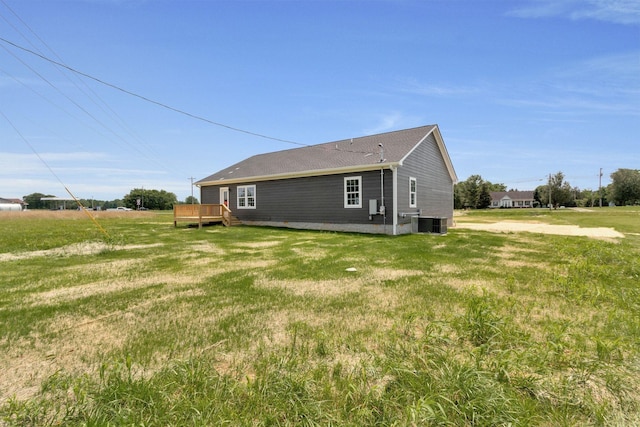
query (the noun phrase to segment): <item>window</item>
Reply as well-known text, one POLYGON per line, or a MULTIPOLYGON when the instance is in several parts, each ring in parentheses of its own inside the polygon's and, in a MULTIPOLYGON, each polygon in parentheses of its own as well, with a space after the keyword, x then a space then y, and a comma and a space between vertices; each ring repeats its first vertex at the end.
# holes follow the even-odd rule
POLYGON ((409 203, 410 207, 414 208, 417 207, 417 182, 416 178, 410 177, 409 180, 409 203))
POLYGON ((248 186, 241 186, 237 187, 237 209, 256 209, 256 185, 250 185, 248 186))
POLYGON ((357 176, 353 177, 344 177, 344 208, 361 208, 362 204, 361 203, 362 180, 361 176, 357 176))

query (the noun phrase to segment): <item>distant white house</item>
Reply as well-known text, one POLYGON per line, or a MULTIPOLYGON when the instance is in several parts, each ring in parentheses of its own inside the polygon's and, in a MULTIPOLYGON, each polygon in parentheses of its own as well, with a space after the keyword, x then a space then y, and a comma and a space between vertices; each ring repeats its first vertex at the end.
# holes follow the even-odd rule
POLYGON ((505 192, 491 192, 491 208, 530 208, 534 207, 535 200, 534 199, 534 191, 509 191, 505 192))

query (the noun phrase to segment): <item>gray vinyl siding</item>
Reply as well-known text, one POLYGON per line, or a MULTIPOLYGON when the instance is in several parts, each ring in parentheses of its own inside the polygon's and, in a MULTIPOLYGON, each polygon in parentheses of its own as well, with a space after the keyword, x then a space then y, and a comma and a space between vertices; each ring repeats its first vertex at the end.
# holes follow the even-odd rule
MULTIPOLYGON (((414 212, 420 209, 423 216, 446 217, 451 224, 453 213, 453 182, 444 161, 433 135, 432 133, 407 157, 398 171, 398 212, 414 212), (417 208, 410 208, 409 194, 409 177, 417 178, 417 208)), ((399 224, 409 223, 411 220, 410 216, 397 218, 399 224)))
MULTIPOLYGON (((229 207, 235 216, 244 221, 323 223, 348 224, 383 224, 384 218, 380 215, 375 215, 369 221, 369 199, 377 199, 380 206, 381 194, 381 175, 379 170, 375 171, 297 178, 269 181, 248 182, 228 185, 201 187, 201 203, 219 203, 219 187, 229 187, 229 207), (344 177, 362 176, 362 199, 360 208, 344 208, 344 177), (237 209, 237 188, 244 185, 256 185, 256 209, 237 209)), ((384 196, 388 215, 392 212, 392 175, 390 170, 384 170, 384 196)), ((387 223, 391 223, 390 218, 386 218, 387 223)))

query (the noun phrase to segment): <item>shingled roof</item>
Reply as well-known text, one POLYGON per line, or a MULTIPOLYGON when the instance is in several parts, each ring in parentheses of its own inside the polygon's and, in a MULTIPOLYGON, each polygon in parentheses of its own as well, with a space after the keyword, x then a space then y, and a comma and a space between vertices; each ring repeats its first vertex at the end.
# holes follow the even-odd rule
POLYGON ((271 180, 306 176, 323 175, 378 169, 382 167, 398 166, 426 137, 433 133, 451 177, 455 183, 457 178, 437 125, 429 125, 409 129, 349 139, 256 155, 246 159, 196 182, 197 185, 219 185, 223 183, 230 183, 271 180))

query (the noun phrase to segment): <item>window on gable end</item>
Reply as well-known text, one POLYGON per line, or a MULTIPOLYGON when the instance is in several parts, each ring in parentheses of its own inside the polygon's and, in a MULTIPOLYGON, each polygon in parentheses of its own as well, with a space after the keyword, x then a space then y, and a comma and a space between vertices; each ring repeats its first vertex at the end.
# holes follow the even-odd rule
POLYGON ((410 177, 409 180, 409 206, 413 208, 417 207, 417 182, 416 178, 410 177))

